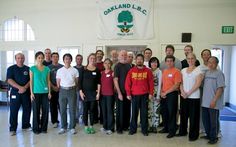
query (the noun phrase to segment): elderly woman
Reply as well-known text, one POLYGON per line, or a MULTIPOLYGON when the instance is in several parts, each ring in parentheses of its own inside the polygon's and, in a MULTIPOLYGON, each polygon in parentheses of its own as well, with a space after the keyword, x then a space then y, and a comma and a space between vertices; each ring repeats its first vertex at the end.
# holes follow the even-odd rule
POLYGON ((180 86, 181 94, 181 99, 180 114, 181 112, 180 128, 178 136, 183 136, 187 135, 188 118, 190 119, 189 136, 189 141, 194 141, 198 139, 199 135, 199 129, 200 109, 200 90, 199 88, 203 79, 203 75, 200 68, 195 66, 196 58, 195 54, 191 53, 190 52, 187 56, 187 61, 189 65, 189 67, 182 69, 181 74, 182 72, 182 82, 180 86))

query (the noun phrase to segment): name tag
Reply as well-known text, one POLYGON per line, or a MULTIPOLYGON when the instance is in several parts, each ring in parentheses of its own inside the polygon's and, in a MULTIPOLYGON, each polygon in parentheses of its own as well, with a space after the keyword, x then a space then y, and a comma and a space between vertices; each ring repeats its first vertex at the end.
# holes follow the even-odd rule
POLYGON ((96 75, 96 72, 92 72, 92 75, 96 75))
POLYGON ((106 77, 110 77, 110 74, 107 74, 106 77))
POLYGON ((172 74, 168 74, 169 79, 170 78, 174 76, 172 74))
POLYGON ((48 90, 48 87, 45 87, 44 90, 48 90))
POLYGON ((12 95, 11 97, 12 99, 16 99, 16 95, 12 95))

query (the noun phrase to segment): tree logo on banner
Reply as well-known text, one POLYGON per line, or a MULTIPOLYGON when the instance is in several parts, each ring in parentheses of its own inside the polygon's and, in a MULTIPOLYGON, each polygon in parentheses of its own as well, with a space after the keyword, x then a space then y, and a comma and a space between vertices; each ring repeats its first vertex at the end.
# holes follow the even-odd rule
POLYGON ((130 11, 126 10, 128 11, 121 11, 118 15, 118 19, 117 17, 118 23, 117 27, 121 29, 119 30, 123 33, 129 33, 131 28, 133 27, 133 16, 130 11))

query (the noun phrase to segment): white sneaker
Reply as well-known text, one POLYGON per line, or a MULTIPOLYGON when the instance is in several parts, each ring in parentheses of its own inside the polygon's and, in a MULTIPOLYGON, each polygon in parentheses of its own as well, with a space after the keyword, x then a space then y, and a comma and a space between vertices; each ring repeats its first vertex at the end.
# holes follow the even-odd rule
POLYGON ((76 134, 77 132, 75 129, 71 129, 70 132, 72 134, 76 134))
POLYGON ((106 134, 107 129, 106 131, 104 128, 100 128, 100 131, 105 134, 106 134))
POLYGON ((111 135, 113 132, 111 130, 107 130, 106 133, 107 135, 111 135))
POLYGON ((59 129, 61 130, 57 133, 59 134, 63 134, 67 131, 64 129, 59 129))
POLYGON ((58 128, 58 123, 54 123, 53 126, 53 128, 58 128))
POLYGON ((25 128, 21 130, 23 131, 32 131, 32 128, 30 127, 29 128, 25 128))

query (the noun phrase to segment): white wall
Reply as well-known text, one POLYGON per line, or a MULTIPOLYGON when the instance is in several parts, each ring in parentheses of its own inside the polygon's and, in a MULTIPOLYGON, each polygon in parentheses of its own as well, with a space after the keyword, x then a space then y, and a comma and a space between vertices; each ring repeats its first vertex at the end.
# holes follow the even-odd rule
MULTIPOLYGON (((96 38, 97 26, 97 9, 95 0, 43 0, 39 1, 25 0, 18 1, 14 0, 1 0, 0 11, 0 23, 7 19, 16 16, 32 26, 36 35, 36 41, 28 43, 6 43, 0 42, 0 50, 6 50, 14 47, 19 48, 26 48, 43 49, 47 47, 55 49, 59 46, 90 46, 95 44, 102 45, 147 45, 154 50, 154 54, 158 57, 160 57, 160 53, 161 43, 170 43, 177 44, 181 43, 181 32, 192 32, 192 43, 195 48, 195 52, 199 55, 200 50, 204 48, 209 48, 213 44, 234 44, 236 39, 236 34, 230 35, 221 35, 221 25, 232 25, 236 26, 236 21, 235 17, 236 11, 236 0, 200 0, 196 1, 190 0, 154 0, 154 13, 155 37, 151 40, 99 40, 96 38)), ((87 48, 83 48, 83 53, 91 51, 87 48)))
POLYGON ((235 63, 233 64, 231 64, 231 68, 230 83, 230 92, 229 96, 230 98, 229 103, 234 105, 235 107, 236 105, 236 89, 235 91, 236 83, 236 75, 235 77, 236 73, 236 65, 235 67, 236 59, 236 47, 235 45, 232 49, 231 63, 235 63))

